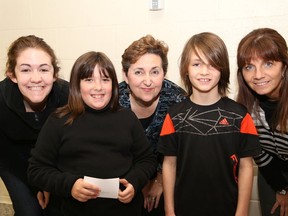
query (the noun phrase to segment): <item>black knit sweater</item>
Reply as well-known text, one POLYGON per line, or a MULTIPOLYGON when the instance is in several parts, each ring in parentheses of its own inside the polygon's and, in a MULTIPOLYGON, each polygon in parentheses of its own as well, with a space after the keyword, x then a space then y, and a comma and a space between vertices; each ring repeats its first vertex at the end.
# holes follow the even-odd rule
MULTIPOLYGON (((118 177, 127 179, 133 186, 137 194, 141 195, 140 191, 154 172, 156 168, 156 159, 144 133, 141 125, 134 113, 128 109, 124 109, 114 112, 108 110, 98 111, 87 108, 85 113, 76 118, 71 125, 63 125, 68 117, 59 118, 51 116, 43 127, 36 144, 36 148, 32 150, 32 156, 28 172, 29 179, 32 184, 42 189, 61 196, 64 198, 63 207, 65 215, 103 215, 115 215, 115 210, 117 210, 117 215, 137 215, 137 211, 130 214, 128 208, 141 210, 142 201, 133 202, 127 205, 122 204, 118 200, 98 198, 82 203, 75 200, 71 197, 71 189, 77 179, 85 176, 90 176, 100 178, 111 178, 118 177), (99 214, 95 214, 96 210, 99 214)), ((135 200, 140 198, 136 196, 135 200)))

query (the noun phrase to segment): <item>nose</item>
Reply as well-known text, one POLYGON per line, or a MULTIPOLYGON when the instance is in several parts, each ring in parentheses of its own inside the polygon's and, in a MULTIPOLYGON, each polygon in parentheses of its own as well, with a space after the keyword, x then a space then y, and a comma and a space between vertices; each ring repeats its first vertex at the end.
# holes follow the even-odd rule
POLYGON ((259 79, 263 78, 264 74, 261 69, 256 67, 255 70, 254 75, 254 79, 259 79))
POLYGON ((201 73, 202 75, 206 75, 210 73, 209 72, 212 66, 208 64, 204 64, 206 65, 202 68, 201 73))
POLYGON ((152 82, 150 74, 149 73, 145 75, 147 76, 144 77, 143 83, 147 86, 150 86, 152 82))
POLYGON ((31 82, 35 82, 36 83, 41 82, 41 73, 39 71, 35 70, 33 70, 33 72, 31 76, 31 82))
POLYGON ((96 79, 94 82, 94 89, 98 91, 101 91, 102 89, 102 82, 100 80, 96 79))

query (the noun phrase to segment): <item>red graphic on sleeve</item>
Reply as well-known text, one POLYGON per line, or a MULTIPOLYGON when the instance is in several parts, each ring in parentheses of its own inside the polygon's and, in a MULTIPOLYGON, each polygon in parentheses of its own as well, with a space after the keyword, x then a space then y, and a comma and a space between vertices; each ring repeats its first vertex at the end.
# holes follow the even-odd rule
POLYGON ((233 167, 233 173, 235 182, 238 183, 237 171, 238 163, 238 159, 236 155, 234 154, 230 156, 230 157, 232 161, 233 167))

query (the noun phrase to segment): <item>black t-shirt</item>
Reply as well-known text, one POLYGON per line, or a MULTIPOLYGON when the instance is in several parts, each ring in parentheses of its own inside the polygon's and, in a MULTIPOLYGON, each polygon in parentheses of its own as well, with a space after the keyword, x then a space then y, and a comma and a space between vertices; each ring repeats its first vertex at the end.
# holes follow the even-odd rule
POLYGON ((163 125, 159 145, 159 151, 167 156, 176 156, 177 158, 175 190, 174 197, 176 215, 200 215, 211 216, 219 215, 223 216, 234 215, 237 207, 238 189, 238 170, 241 157, 249 157, 260 153, 260 147, 255 126, 251 117, 247 112, 246 108, 227 98, 223 98, 211 106, 201 106, 194 103, 187 99, 181 103, 174 106, 169 110, 163 125))

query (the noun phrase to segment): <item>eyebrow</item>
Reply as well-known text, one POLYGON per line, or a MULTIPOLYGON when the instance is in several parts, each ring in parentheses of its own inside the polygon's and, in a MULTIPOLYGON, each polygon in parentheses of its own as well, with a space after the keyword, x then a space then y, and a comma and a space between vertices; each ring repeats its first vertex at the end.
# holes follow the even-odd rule
POLYGON ((162 67, 158 66, 155 66, 150 69, 156 69, 157 67, 157 69, 162 67))
POLYGON ((191 59, 191 62, 194 61, 205 63, 201 58, 195 58, 191 59))
MULTIPOLYGON (((22 64, 18 66, 26 66, 33 67, 29 64, 24 63, 22 64)), ((46 64, 40 64, 39 67, 46 66, 51 66, 51 65, 44 63, 46 64)))

